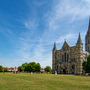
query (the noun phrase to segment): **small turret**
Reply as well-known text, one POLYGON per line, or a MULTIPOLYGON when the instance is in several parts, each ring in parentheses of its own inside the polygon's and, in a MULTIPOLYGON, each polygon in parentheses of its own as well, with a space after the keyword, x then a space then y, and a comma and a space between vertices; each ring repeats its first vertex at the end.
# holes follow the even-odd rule
POLYGON ((57 50, 55 41, 54 44, 53 50, 57 50))
POLYGON ((82 43, 81 36, 80 37, 80 33, 79 31, 79 36, 77 42, 78 43, 82 43))
POLYGON ((77 48, 78 51, 76 52, 81 53, 83 52, 83 45, 80 34, 79 32, 79 36, 76 44, 77 48))

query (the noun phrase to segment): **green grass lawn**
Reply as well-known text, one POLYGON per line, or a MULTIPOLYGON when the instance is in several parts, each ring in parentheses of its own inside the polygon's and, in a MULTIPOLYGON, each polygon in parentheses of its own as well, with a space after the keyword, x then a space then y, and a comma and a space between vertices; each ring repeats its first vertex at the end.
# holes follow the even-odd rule
POLYGON ((2 74, 4 73, 0 73, 0 90, 90 90, 90 77, 82 76, 66 75, 62 75, 46 74, 36 74, 30 75, 30 73, 24 73, 18 74, 8 73, 2 74))

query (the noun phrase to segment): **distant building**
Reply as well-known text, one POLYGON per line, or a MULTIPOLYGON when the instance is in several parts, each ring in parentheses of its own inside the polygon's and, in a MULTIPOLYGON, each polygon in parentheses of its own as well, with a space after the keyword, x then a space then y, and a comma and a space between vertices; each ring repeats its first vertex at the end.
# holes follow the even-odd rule
POLYGON ((42 67, 41 70, 41 71, 45 71, 42 67))
POLYGON ((76 44, 76 46, 72 46, 67 43, 65 39, 65 41, 61 49, 59 50, 57 50, 56 45, 56 43, 54 43, 54 47, 52 51, 52 73, 56 73, 54 72, 57 71, 57 73, 70 74, 83 74, 84 72, 82 68, 82 62, 86 60, 88 55, 90 54, 90 18, 89 20, 89 25, 87 33, 85 39, 85 49, 86 51, 83 50, 83 45, 80 34, 79 32, 79 36, 76 44))
POLYGON ((15 67, 15 68, 10 67, 12 68, 4 67, 3 66, 3 70, 6 69, 9 71, 18 71, 18 68, 15 67))

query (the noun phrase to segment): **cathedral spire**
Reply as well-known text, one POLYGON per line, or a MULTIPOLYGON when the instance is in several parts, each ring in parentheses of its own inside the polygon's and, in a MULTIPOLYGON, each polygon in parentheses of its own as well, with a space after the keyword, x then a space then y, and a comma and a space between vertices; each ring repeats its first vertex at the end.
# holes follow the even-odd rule
POLYGON ((88 32, 90 29, 90 15, 89 17, 89 21, 88 32))
POLYGON ((79 31, 79 35, 77 43, 82 43, 81 36, 80 37, 80 33, 79 31))
POLYGON ((89 24, 87 33, 85 37, 85 50, 90 53, 90 15, 89 18, 89 24))
POLYGON ((56 42, 54 42, 54 45, 53 50, 57 50, 56 46, 56 42))

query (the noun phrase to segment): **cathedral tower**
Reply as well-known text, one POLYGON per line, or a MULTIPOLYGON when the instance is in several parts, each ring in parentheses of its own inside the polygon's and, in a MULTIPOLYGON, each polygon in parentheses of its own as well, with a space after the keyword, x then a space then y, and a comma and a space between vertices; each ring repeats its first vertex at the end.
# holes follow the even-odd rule
POLYGON ((57 48, 56 47, 56 43, 54 41, 54 46, 52 52, 52 63, 53 61, 52 66, 52 72, 55 73, 56 67, 55 67, 56 55, 57 48))
POLYGON ((85 37, 85 51, 89 52, 90 54, 90 16, 89 18, 89 24, 87 33, 85 37))

